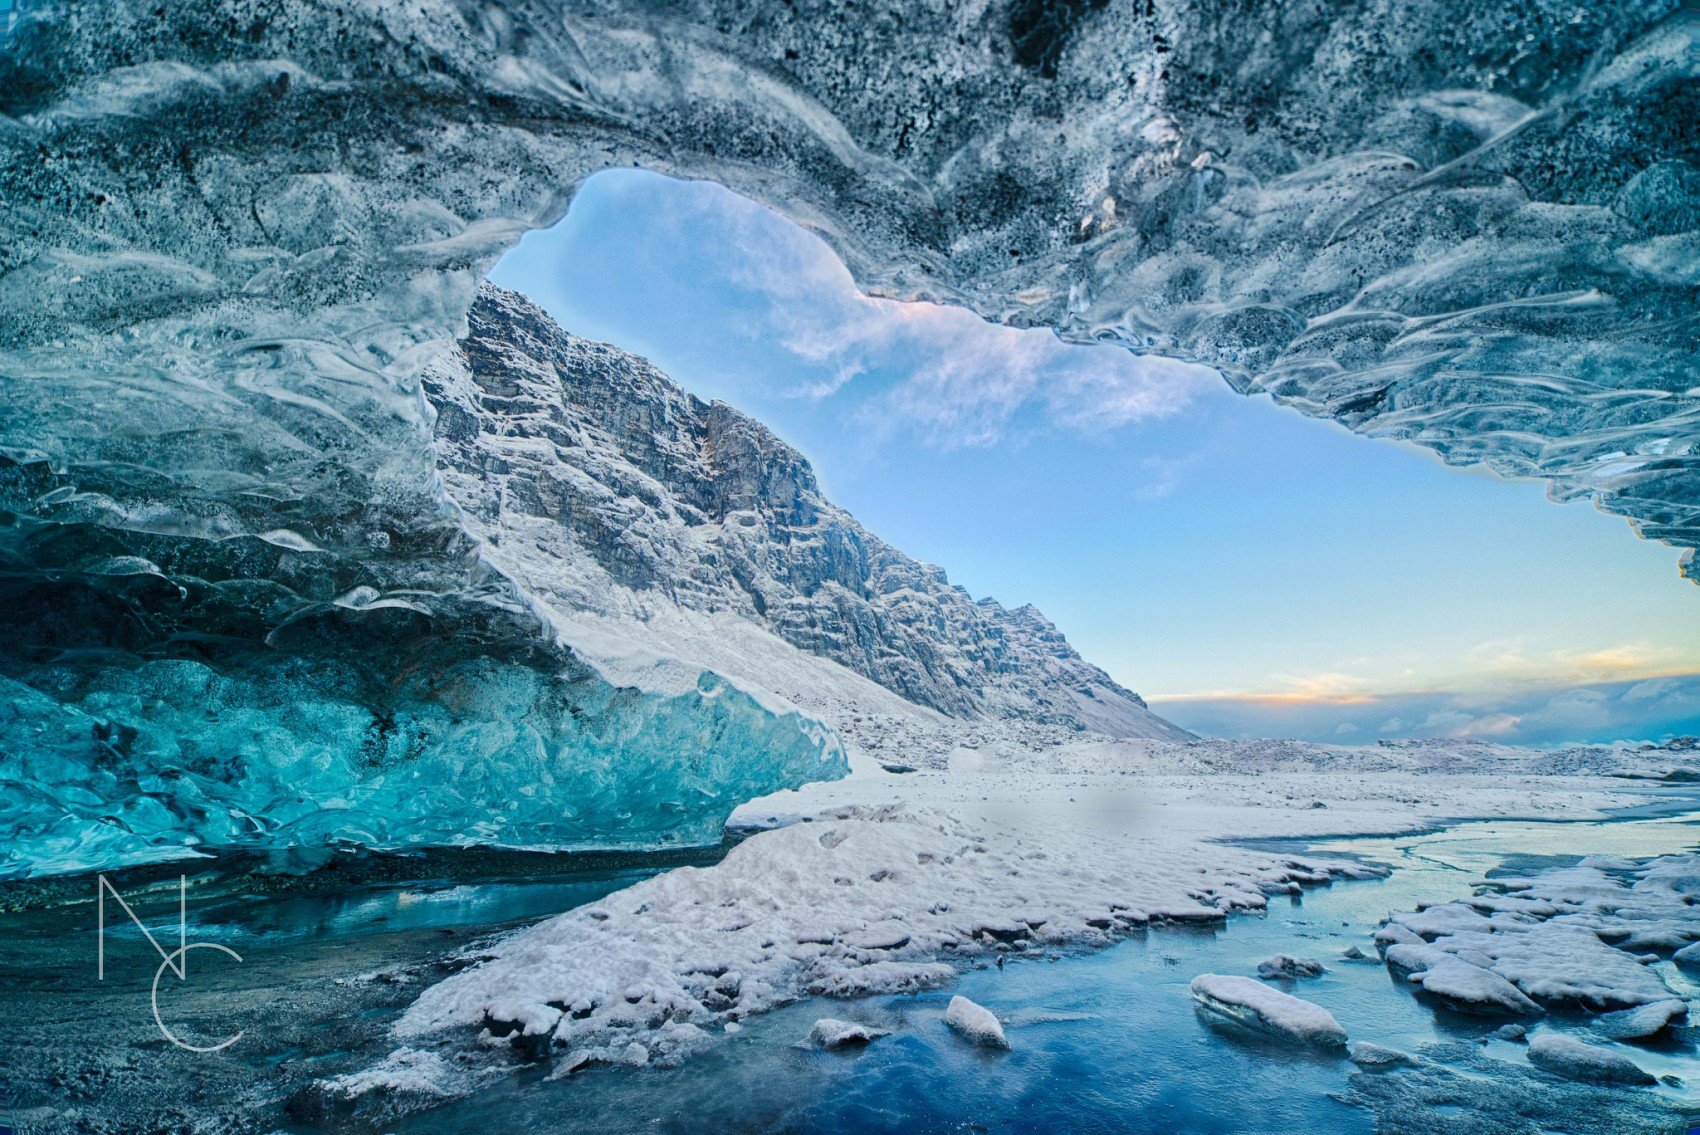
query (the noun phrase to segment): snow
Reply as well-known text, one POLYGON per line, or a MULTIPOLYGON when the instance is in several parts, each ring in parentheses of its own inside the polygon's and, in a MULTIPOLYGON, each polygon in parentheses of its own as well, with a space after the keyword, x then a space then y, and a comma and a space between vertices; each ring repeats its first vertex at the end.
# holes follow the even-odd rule
POLYGON ((1255 979, 1236 975, 1202 974, 1189 985, 1194 998, 1206 1013, 1235 1024, 1299 1044, 1332 1049, 1346 1047, 1347 1033, 1329 1011, 1318 1005, 1276 990, 1255 979))
POLYGON ((1581 1041, 1560 1033, 1542 1033, 1529 1043, 1529 1060, 1538 1067, 1555 1074, 1573 1079, 1607 1083, 1643 1085, 1655 1084, 1656 1080, 1626 1055, 1581 1041))
POLYGON ((1686 1019, 1689 1011, 1688 1003, 1679 997, 1630 1009, 1604 1014, 1592 1022, 1592 1030, 1613 1040, 1639 1040, 1652 1037, 1668 1027, 1686 1019))
POLYGON ((1454 1008, 1466 1011, 1535 1016, 1550 1006, 1598 1012, 1644 1008, 1645 1016, 1612 1015, 1602 1026, 1627 1036, 1653 1033, 1687 1008, 1649 962, 1700 939, 1700 854, 1661 856, 1642 864, 1616 859, 1595 858, 1521 878, 1497 878, 1475 896, 1411 912, 1395 912, 1379 938, 1387 965, 1454 1008))
MULTIPOLYGON (((481 947, 469 967, 423 992, 394 1028, 401 1044, 465 1043, 502 1018, 530 1025, 539 1009, 565 1006, 551 1036, 559 1059, 611 1060, 635 1042, 662 1063, 687 1059, 733 1023, 803 997, 916 992, 948 987, 960 970, 1028 953, 1105 945, 1164 921, 1220 922, 1233 912, 1264 910, 1269 896, 1378 872, 1360 863, 1256 849, 1232 841, 1413 831, 1450 817, 1589 817, 1643 800, 1618 779, 1546 772, 1628 759, 1435 746, 1340 749, 1279 743, 1085 742, 1032 752, 1013 745, 959 752, 948 769, 897 775, 871 771, 754 801, 733 815, 746 838, 713 867, 679 868, 481 947)), ((1434 946, 1396 922, 1406 945, 1434 946)))
POLYGON ((835 1050, 848 1047, 864 1045, 876 1039, 889 1035, 887 1030, 834 1018, 823 1018, 816 1021, 810 1033, 809 1043, 824 1050, 835 1050))
POLYGON ((969 1042, 982 1047, 1006 1049, 1010 1047, 1002 1026, 997 1017, 989 1010, 965 997, 958 995, 952 997, 944 1017, 945 1023, 960 1036, 969 1042))

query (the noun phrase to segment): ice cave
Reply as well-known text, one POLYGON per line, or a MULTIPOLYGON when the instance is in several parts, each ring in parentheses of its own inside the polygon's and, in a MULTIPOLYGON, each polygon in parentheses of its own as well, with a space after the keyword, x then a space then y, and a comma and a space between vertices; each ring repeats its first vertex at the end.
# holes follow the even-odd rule
MULTIPOLYGON (((581 338, 485 275, 526 232, 556 224, 592 174, 627 167, 723 184, 825 239, 867 295, 961 306, 990 322, 1212 367, 1233 390, 1597 505, 1700 579, 1700 12, 1690 0, 1351 0, 657 0, 149 0, 6 0, 0 26, 0 877, 18 885, 244 852, 308 873, 346 851, 650 852, 737 844, 719 862, 610 886, 483 951, 383 974, 385 984, 433 983, 383 1007, 387 1032, 289 1089, 290 1122, 373 1130, 491 1083, 490 1051, 525 1065, 677 1068, 758 1017, 819 998, 929 997, 974 971, 925 1045, 995 1036, 1016 1068, 1031 1028, 1090 1018, 1090 1008, 999 1014, 988 966, 1023 952, 1105 946, 1156 927, 1213 927, 1318 887, 1387 876, 1352 850, 1289 854, 1278 841, 1428 833, 1444 821, 1575 817, 1599 842, 1638 784, 1679 791, 1687 748, 1325 747, 1199 740, 1079 654, 1038 608, 977 600, 831 503, 805 457, 750 417, 692 394, 638 356, 581 338), (1045 765, 980 790, 946 785, 1032 750, 1045 765), (1126 760, 1103 814, 1072 811, 1074 788, 1126 760), (1110 834, 1108 818, 1173 805, 1161 834, 1110 834), (885 778, 861 797, 829 787, 853 769, 885 778)), ((1481 866, 1493 895, 1456 899, 1460 880, 1420 874, 1375 939, 1391 974, 1449 1013, 1601 1014, 1587 1035, 1481 1033, 1481 1053, 1515 1050, 1524 1130, 1663 1130, 1688 1072, 1670 1051, 1600 1049, 1671 1032, 1696 988, 1679 952, 1700 948, 1693 856, 1661 827, 1656 849, 1481 866), (1607 1124, 1589 1086, 1647 1086, 1607 1124)), ((1377 1068, 1403 1066, 1436 1108, 1493 1110, 1466 1069, 1486 1058, 1412 1013, 1399 1043, 1457 1044, 1419 1067, 1378 1052, 1362 1021, 1401 1018, 1365 986, 1336 1018, 1296 994, 1353 978, 1351 954, 1268 976, 1198 976, 1200 1014, 1287 1037, 1325 1035, 1331 1060, 1315 1099, 1346 1090, 1389 1131, 1423 1130, 1377 1068)), ((895 1012, 846 1020, 818 1012, 813 1047, 900 1051, 907 1020, 895 1012)), ((1333 1121, 1316 1101, 1279 1129, 1333 1121)), ((0 1053, 0 1111, 18 1066, 0 1053)), ((837 1129, 817 1110, 786 1129, 837 1129)), ((1344 927, 1365 912, 1319 900, 1344 927)), ((1008 1107, 1046 1117, 1041 1092, 1008 1107)))

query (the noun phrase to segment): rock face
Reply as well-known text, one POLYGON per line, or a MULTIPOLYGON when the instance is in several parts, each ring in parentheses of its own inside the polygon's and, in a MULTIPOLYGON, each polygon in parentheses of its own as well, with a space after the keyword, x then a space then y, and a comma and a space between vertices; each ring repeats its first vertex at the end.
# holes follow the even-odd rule
POLYGON ((640 357, 568 334, 524 296, 485 284, 471 311, 469 336, 424 372, 425 391, 436 409, 439 461, 447 489, 505 566, 557 609, 622 620, 625 634, 643 640, 643 624, 669 606, 702 613, 729 613, 914 702, 955 718, 1022 720, 1119 736, 1185 738, 1191 735, 1153 715, 1140 698, 1082 659, 1048 620, 1030 605, 1009 611, 991 599, 974 600, 936 567, 917 562, 876 537, 823 497, 809 462, 760 424, 721 402, 705 404, 640 357), (509 565, 505 549, 522 546, 509 565))

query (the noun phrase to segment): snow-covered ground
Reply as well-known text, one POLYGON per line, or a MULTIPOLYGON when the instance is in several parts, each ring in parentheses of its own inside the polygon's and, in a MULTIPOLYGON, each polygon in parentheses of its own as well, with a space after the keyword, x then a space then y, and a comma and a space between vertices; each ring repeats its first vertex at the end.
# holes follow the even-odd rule
MULTIPOLYGON (((1648 781, 1604 774, 1660 775, 1681 762, 1677 753, 1598 749, 1543 752, 1453 743, 1342 748, 1279 742, 1090 741, 1032 752, 1011 744, 955 750, 944 768, 899 775, 875 770, 751 802, 733 817, 750 835, 714 867, 677 869, 498 941, 470 968, 427 990, 395 1026, 399 1047, 387 1065, 330 1086, 345 1092, 408 1084, 423 1052, 448 1051, 481 1074, 512 1045, 567 1072, 591 1062, 674 1062, 686 1059, 750 1016, 808 995, 847 997, 949 986, 959 970, 1033 949, 1098 946, 1160 920, 1211 922, 1265 905, 1267 895, 1370 872, 1359 863, 1255 849, 1233 841, 1402 832, 1466 818, 1592 818, 1645 801, 1648 781)), ((435 1091, 455 1081, 436 1074, 435 1091)))

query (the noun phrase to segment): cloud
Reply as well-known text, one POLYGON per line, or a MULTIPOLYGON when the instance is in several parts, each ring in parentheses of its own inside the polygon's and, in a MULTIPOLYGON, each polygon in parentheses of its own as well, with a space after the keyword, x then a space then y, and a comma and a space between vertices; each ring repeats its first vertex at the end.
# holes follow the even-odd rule
MULTIPOLYGON (((1623 740, 1659 740, 1672 736, 1700 733, 1700 672, 1649 680, 1507 688, 1491 694, 1480 690, 1373 694, 1347 698, 1247 696, 1149 699, 1160 712, 1186 727, 1205 734, 1238 737, 1288 736, 1317 741, 1338 741, 1345 737, 1409 738, 1432 737, 1468 738, 1534 745, 1623 740)), ((1339 686, 1339 675, 1317 675, 1310 684, 1319 691, 1339 686)))
POLYGON ((883 435, 910 434, 940 448, 993 446, 1029 429, 1048 428, 1095 434, 1173 415, 1188 406, 1202 389, 1219 381, 1210 370, 1170 360, 1136 356, 1118 347, 1067 345, 1049 331, 996 326, 961 308, 860 295, 847 269, 824 241, 765 208, 717 187, 693 184, 664 219, 683 240, 690 228, 724 235, 724 258, 718 267, 729 285, 746 293, 754 311, 743 330, 781 348, 813 375, 778 393, 817 399, 831 399, 861 386, 857 419, 883 435))

